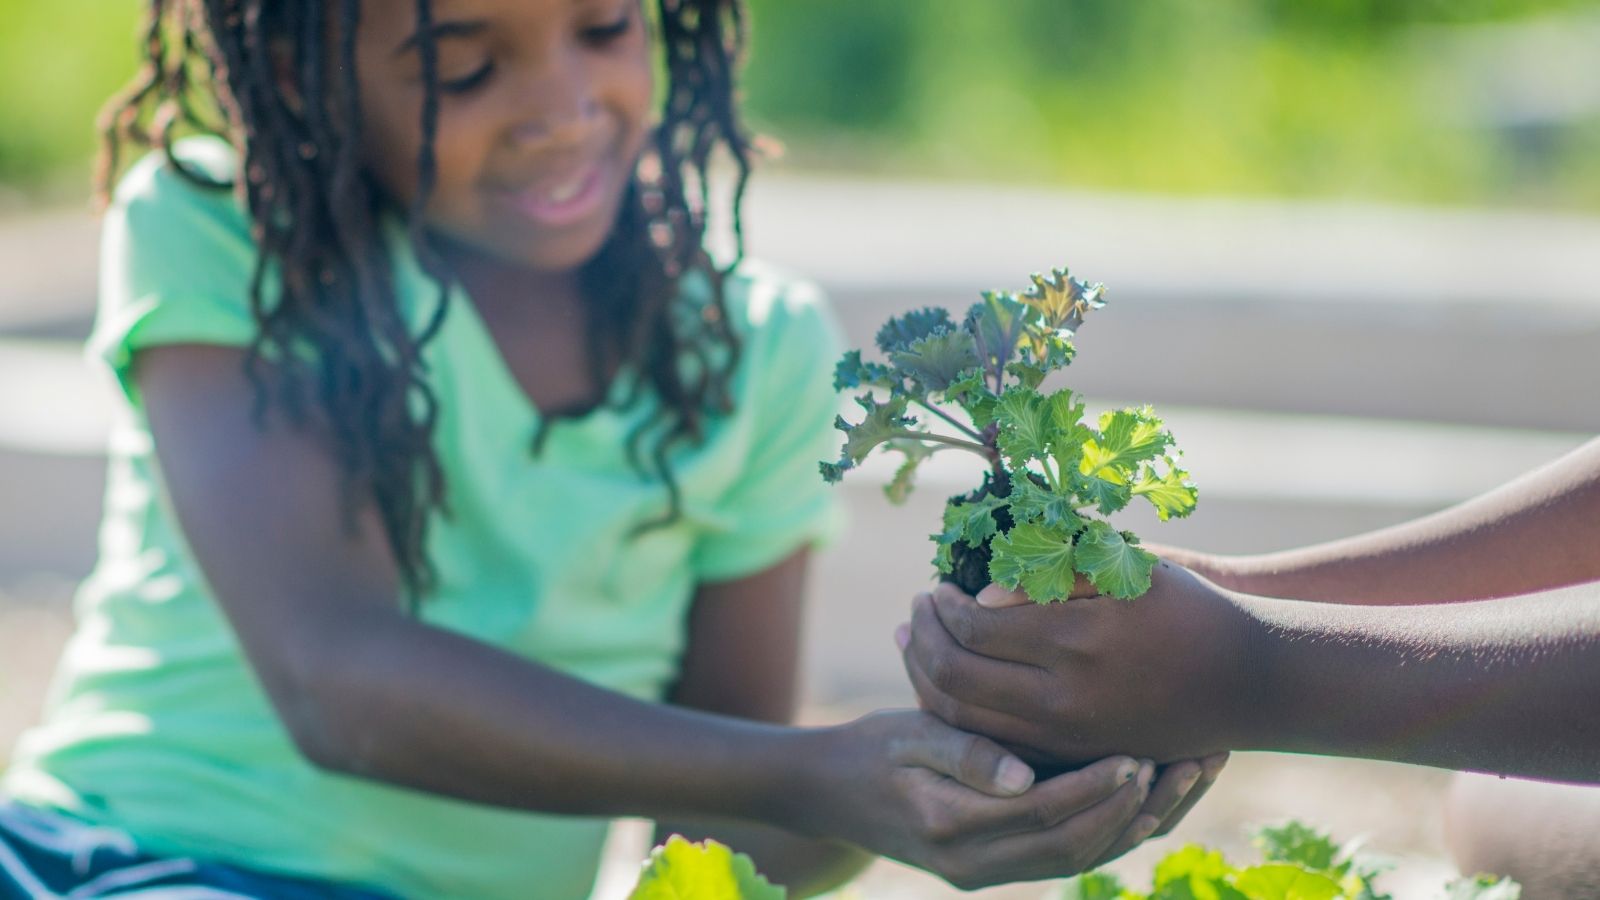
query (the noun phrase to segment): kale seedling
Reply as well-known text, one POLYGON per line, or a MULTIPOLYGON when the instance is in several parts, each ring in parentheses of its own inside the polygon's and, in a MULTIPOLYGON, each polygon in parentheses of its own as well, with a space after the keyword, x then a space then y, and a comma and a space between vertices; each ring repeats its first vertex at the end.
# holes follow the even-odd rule
POLYGON ((1107 411, 1094 426, 1084 422, 1085 402, 1072 390, 1039 391, 1047 375, 1070 364, 1076 352, 1071 340, 1087 312, 1105 306, 1104 285, 1089 285, 1056 268, 1049 277, 1035 274, 1026 292, 985 292, 958 326, 945 308, 925 308, 889 320, 875 337, 885 362, 864 361, 860 351, 847 352, 836 368, 835 390, 864 392, 856 398, 867 415, 859 423, 836 419, 846 438, 839 461, 821 463, 823 478, 834 483, 878 448, 903 454, 905 460, 885 490, 892 502, 902 502, 911 490, 916 467, 936 452, 959 449, 978 454, 990 464, 979 489, 948 501, 934 562, 942 577, 972 594, 991 581, 1024 591, 1040 604, 1068 598, 1080 573, 1101 593, 1129 600, 1147 591, 1156 557, 1138 546, 1138 537, 1103 520, 1140 496, 1152 504, 1161 520, 1189 515, 1198 492, 1177 462, 1172 438, 1149 407, 1107 411))

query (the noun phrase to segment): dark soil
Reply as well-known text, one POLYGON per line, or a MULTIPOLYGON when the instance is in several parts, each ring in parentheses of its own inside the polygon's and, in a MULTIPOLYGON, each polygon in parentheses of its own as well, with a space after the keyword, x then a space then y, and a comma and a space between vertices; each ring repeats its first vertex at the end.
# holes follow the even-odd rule
MULTIPOLYGON (((951 548, 952 572, 941 577, 942 581, 952 583, 969 595, 975 595, 990 583, 989 567, 992 551, 988 541, 976 547, 964 541, 958 541, 951 548)), ((1011 488, 1009 478, 990 472, 985 474, 983 483, 978 490, 953 498, 951 502, 974 502, 991 495, 1002 498, 1009 496, 1011 488)), ((995 510, 994 517, 1001 533, 1012 528, 1013 520, 1007 507, 995 510)))

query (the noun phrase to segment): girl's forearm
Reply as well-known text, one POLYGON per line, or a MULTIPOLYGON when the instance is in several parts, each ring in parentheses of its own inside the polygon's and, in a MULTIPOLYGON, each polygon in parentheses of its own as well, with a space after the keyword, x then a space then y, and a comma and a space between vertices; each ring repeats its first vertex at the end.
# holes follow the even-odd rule
POLYGON ((1256 556, 1188 559, 1178 555, 1173 559, 1232 589, 1260 595, 1329 602, 1367 604, 1410 604, 1467 601, 1518 595, 1600 579, 1600 442, 1599 438, 1551 464, 1481 496, 1431 516, 1356 537, 1283 552, 1256 556))
POLYGON ((633 700, 385 610, 370 614, 345 616, 307 650, 293 690, 275 692, 280 713, 303 751, 316 764, 345 773, 478 803, 554 813, 655 818, 726 817, 786 824, 785 811, 795 792, 796 770, 812 754, 807 743, 821 734, 633 700))
POLYGON ((1240 596, 1236 601, 1247 614, 1247 666, 1260 689, 1251 702, 1234 704, 1242 748, 1367 757, 1445 767, 1571 780, 1600 781, 1600 607, 1600 581, 1534 595, 1453 605, 1382 608, 1309 603, 1240 596))

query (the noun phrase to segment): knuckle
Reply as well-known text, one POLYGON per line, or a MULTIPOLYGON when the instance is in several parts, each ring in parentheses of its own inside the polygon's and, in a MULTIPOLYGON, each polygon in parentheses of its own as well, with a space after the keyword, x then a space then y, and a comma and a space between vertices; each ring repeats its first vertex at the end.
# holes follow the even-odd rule
POLYGON ((956 642, 965 647, 972 648, 980 636, 980 627, 969 614, 962 612, 950 615, 944 622, 946 628, 956 642))
POLYGON ((959 827, 956 818, 949 810, 942 807, 931 807, 923 810, 920 816, 919 829, 924 840, 928 843, 936 846, 946 844, 955 839, 959 832, 959 827))
POLYGON ((993 767, 988 761, 987 744, 982 738, 972 734, 964 734, 960 739, 961 745, 958 751, 959 771, 969 780, 983 779, 993 767))
POLYGON ((957 681, 956 664, 951 654, 936 654, 927 660, 926 673, 931 684, 941 691, 947 693, 957 681))
POLYGON ((1058 804, 1053 800, 1039 800, 1028 810, 1027 823, 1030 830, 1040 831, 1049 829, 1058 824, 1062 818, 1058 804))

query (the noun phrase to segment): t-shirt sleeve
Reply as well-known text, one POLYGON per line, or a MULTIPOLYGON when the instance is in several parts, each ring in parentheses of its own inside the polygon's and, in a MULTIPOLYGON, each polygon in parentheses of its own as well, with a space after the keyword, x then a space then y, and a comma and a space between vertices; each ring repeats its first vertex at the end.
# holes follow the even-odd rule
POLYGON ((696 549, 695 572, 702 581, 724 581, 753 574, 784 559, 803 546, 825 542, 836 534, 841 522, 834 489, 819 475, 819 462, 836 457, 842 436, 832 427, 839 407, 831 379, 842 345, 837 327, 820 292, 810 284, 793 282, 780 287, 743 351, 756 367, 753 379, 739 395, 752 420, 752 436, 741 473, 719 504, 717 519, 720 526, 702 536, 696 549))
MULTIPOLYGON (((129 368, 136 350, 161 344, 194 343, 247 346, 256 332, 249 299, 256 258, 247 217, 232 192, 190 182, 158 153, 137 163, 122 180, 104 217, 97 316, 86 350, 109 364, 130 401, 139 403, 129 368)), ((228 150, 185 142, 189 153, 203 152, 207 157, 190 164, 217 177, 227 177, 228 150)))

